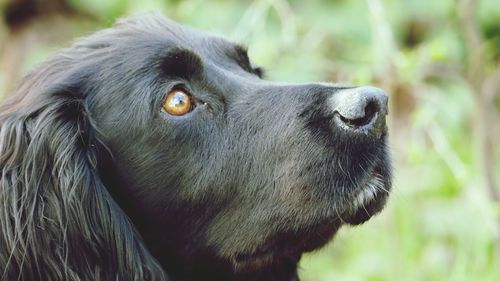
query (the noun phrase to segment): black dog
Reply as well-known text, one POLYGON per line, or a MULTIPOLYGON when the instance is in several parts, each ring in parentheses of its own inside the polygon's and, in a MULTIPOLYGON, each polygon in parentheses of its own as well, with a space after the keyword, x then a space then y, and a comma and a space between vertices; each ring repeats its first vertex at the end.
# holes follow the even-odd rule
POLYGON ((77 41, 72 47, 61 51, 27 76, 14 96, 0 108, 0 280, 297 280, 296 267, 302 253, 323 246, 344 223, 359 225, 381 210, 391 186, 390 165, 386 133, 387 95, 374 87, 341 87, 331 84, 285 84, 262 80, 262 71, 251 64, 244 49, 219 37, 183 27, 156 16, 119 21, 114 27, 77 41))

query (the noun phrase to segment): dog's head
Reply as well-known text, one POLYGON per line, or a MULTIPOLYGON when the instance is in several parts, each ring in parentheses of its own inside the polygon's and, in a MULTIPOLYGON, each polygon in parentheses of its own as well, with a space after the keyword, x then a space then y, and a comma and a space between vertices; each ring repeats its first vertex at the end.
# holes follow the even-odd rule
MULTIPOLYGON (((33 257, 40 251, 54 251, 48 254, 51 262, 65 261, 69 271, 50 274, 80 274, 105 257, 108 270, 141 268, 153 276, 164 269, 175 276, 193 276, 188 271, 210 272, 222 275, 262 273, 277 265, 290 264, 294 266, 302 253, 318 248, 327 242, 343 223, 360 224, 383 208, 391 183, 385 116, 387 112, 387 95, 374 87, 342 87, 326 83, 296 84, 275 83, 263 79, 262 70, 251 63, 244 48, 219 37, 181 26, 155 16, 144 19, 130 19, 76 42, 72 47, 63 50, 28 76, 16 95, 2 109, 0 116, 0 166, 2 173, 0 188, 3 212, 0 245, 12 252, 19 247, 33 257), (43 235, 50 235, 65 246, 57 253, 49 239, 37 238, 43 235), (9 192, 24 194, 21 201, 32 208, 28 213, 9 192), (29 229, 16 228, 18 223, 38 224, 38 234, 29 229), (5 242, 16 237, 18 242, 5 242)), ((21 256, 0 254, 0 261, 14 272, 44 272, 35 266, 27 270, 21 256)))

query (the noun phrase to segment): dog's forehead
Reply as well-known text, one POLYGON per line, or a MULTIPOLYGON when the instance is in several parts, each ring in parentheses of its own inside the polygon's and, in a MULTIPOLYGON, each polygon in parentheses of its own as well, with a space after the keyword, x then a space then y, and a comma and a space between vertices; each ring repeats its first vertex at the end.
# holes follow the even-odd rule
POLYGON ((133 17, 117 23, 119 29, 124 28, 128 29, 131 28, 135 30, 137 35, 137 40, 144 40, 145 37, 140 35, 148 34, 154 36, 146 36, 149 40, 161 42, 159 46, 188 49, 202 56, 215 57, 225 56, 229 53, 233 52, 239 48, 241 49, 240 45, 221 35, 197 29, 189 26, 183 25, 162 16, 151 14, 153 15, 133 17))

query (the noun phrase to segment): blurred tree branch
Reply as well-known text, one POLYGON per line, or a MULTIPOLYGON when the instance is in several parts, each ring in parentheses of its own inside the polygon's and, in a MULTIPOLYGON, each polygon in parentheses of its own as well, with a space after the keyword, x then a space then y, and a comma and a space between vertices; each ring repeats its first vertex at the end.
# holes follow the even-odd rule
MULTIPOLYGON (((394 129, 401 131, 408 129, 411 122, 410 117, 415 107, 416 101, 416 97, 413 90, 415 86, 402 79, 400 71, 396 63, 397 57, 401 55, 401 50, 395 38, 394 33, 388 19, 382 1, 378 0, 366 0, 368 10, 370 15, 371 27, 373 57, 373 66, 374 82, 390 94, 389 105, 391 114, 389 116, 389 126, 394 129)), ((401 137, 406 134, 400 134, 400 136, 392 134, 391 138, 395 140, 395 138, 401 137)), ((397 144, 407 143, 404 141, 391 141, 397 144)))
MULTIPOLYGON (((492 74, 487 73, 489 63, 486 58, 485 47, 476 18, 476 12, 477 4, 475 0, 458 0, 458 11, 460 23, 463 33, 466 46, 467 60, 466 77, 474 94, 476 102, 476 107, 474 127, 476 131, 475 135, 477 139, 477 148, 480 167, 480 172, 482 176, 491 200, 498 204, 500 201, 500 196, 495 182, 493 136, 490 132, 495 121, 496 109, 493 103, 494 96, 497 94, 500 88, 500 66, 496 66, 496 70, 492 74)), ((496 253, 500 255, 500 235, 497 235, 496 243, 495 247, 496 253)), ((500 229, 500 219, 497 219, 497 229, 500 229)))
POLYGON ((464 37, 468 61, 465 75, 470 85, 476 100, 476 119, 474 125, 477 132, 479 158, 483 179, 486 185, 491 198, 496 202, 500 202, 500 196, 495 182, 494 167, 494 162, 493 137, 489 132, 490 125, 494 124, 496 109, 492 104, 493 98, 499 90, 500 82, 500 66, 491 74, 487 74, 487 67, 488 63, 485 52, 484 43, 476 19, 476 11, 477 5, 475 0, 458 0, 458 11, 460 22, 464 37))

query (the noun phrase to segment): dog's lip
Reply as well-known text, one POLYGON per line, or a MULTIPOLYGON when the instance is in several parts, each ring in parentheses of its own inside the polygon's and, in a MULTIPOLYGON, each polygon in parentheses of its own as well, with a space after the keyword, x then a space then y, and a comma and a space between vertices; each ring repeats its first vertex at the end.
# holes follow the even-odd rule
POLYGON ((354 225, 362 224, 368 220, 374 215, 382 210, 389 195, 388 179, 377 169, 374 169, 362 182, 359 186, 360 187, 353 197, 350 207, 344 212, 340 216, 343 221, 349 224, 354 225))
POLYGON ((360 185, 361 188, 355 197, 354 202, 354 207, 360 207, 374 199, 378 192, 382 192, 389 193, 385 188, 385 182, 384 178, 378 170, 374 169, 365 179, 360 185))

